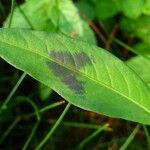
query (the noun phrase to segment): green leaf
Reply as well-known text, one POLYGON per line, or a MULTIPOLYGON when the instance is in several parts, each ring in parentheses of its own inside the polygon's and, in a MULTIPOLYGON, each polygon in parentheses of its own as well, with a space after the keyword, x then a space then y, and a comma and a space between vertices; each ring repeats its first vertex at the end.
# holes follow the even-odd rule
POLYGON ((92 6, 89 2, 83 1, 79 1, 75 3, 75 4, 79 10, 79 11, 81 14, 81 16, 84 15, 92 20, 93 19, 97 16, 96 15, 94 10, 94 6, 92 6))
POLYGON ((137 19, 133 20, 134 19, 123 18, 121 21, 120 26, 122 29, 122 30, 130 32, 131 34, 136 36, 140 38, 146 43, 150 46, 150 40, 149 42, 150 34, 150 16, 142 16, 137 19))
POLYGON ((107 19, 114 16, 115 15, 120 11, 119 3, 118 2, 120 1, 116 0, 100 0, 102 1, 97 0, 96 5, 95 3, 96 7, 96 9, 95 7, 96 11, 97 17, 101 19, 107 19))
MULTIPOLYGON (((80 18, 77 8, 75 6, 72 1, 64 0, 41 0, 43 1, 35 0, 29 0, 20 7, 21 9, 24 13, 26 17, 24 17, 24 16, 17 7, 14 12, 13 17, 13 21, 11 27, 12 28, 31 28, 30 24, 34 27, 35 30, 57 32, 61 32, 70 36, 75 35, 75 37, 91 43, 96 44, 96 41, 95 36, 93 32, 85 21, 80 18), (27 20, 26 18, 28 18, 28 21, 27 20)), ((5 23, 6 27, 9 22, 9 16, 5 23)))
POLYGON ((142 12, 144 13, 142 14, 149 15, 150 15, 150 0, 146 0, 145 4, 144 4, 142 12))
MULTIPOLYGON (((137 57, 132 58, 126 62, 128 66, 132 68, 143 80, 150 88, 150 60, 148 60, 145 58, 141 56, 135 56, 137 57)), ((148 57, 150 57, 149 55, 148 57)))
POLYGON ((139 17, 142 13, 142 9, 144 5, 145 0, 123 0, 120 2, 121 8, 122 12, 123 10, 124 15, 130 18, 134 19, 139 17))
MULTIPOLYGON (((48 13, 49 12, 52 10, 52 5, 50 5, 50 1, 48 0, 44 0, 40 1, 36 0, 29 0, 20 6, 20 8, 24 14, 24 15, 21 13, 18 7, 16 7, 13 13, 13 20, 11 26, 13 28, 29 28, 30 30, 31 26, 30 25, 31 24, 32 25, 34 29, 38 30, 55 31, 56 29, 55 25, 53 24, 51 19, 49 18, 48 13), (28 18, 28 22, 27 20, 26 18, 28 18), (26 17, 23 16, 25 15, 26 17)), ((9 22, 10 15, 5 22, 4 26, 8 26, 7 25, 9 22)))
POLYGON ((53 89, 73 104, 84 109, 107 115, 113 117, 121 118, 146 124, 150 124, 150 94, 149 89, 139 77, 121 61, 108 52, 102 49, 84 42, 67 37, 60 34, 32 31, 28 30, 2 29, 0 31, 0 56, 15 67, 24 71, 34 78, 53 89))

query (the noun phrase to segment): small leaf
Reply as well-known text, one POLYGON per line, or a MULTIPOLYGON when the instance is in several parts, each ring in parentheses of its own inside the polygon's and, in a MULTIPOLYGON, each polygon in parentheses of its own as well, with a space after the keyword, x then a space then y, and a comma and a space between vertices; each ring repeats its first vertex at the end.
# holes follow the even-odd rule
POLYGON ((48 86, 60 94, 60 95, 73 104, 84 109, 107 115, 113 117, 121 118, 146 124, 150 124, 150 94, 148 86, 125 64, 113 55, 102 49, 84 42, 67 37, 60 34, 32 31, 28 30, 4 29, 0 29, 0 56, 15 67, 24 71, 39 81, 48 86))
POLYGON ((94 19, 96 15, 94 10, 94 6, 89 2, 83 1, 79 1, 75 3, 75 4, 79 10, 79 13, 81 13, 81 15, 85 15, 89 18, 91 19, 89 20, 93 20, 94 19))
POLYGON ((123 0, 120 2, 121 6, 121 10, 123 11, 124 15, 130 18, 135 19, 139 17, 142 13, 142 9, 144 5, 145 1, 146 0, 123 0))
POLYGON ((143 14, 148 15, 150 15, 150 0, 146 0, 146 1, 143 7, 143 12, 142 10, 143 14))
POLYGON ((97 0, 95 4, 96 8, 95 7, 96 11, 97 17, 101 19, 106 19, 112 17, 117 14, 120 10, 119 1, 117 0, 97 0))

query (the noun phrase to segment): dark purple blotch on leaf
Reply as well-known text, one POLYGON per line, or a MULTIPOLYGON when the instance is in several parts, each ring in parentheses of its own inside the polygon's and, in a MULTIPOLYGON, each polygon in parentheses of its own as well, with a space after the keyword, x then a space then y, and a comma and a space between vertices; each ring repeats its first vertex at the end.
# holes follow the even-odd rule
POLYGON ((89 57, 86 53, 83 52, 72 54, 68 52, 63 52, 51 51, 50 56, 51 57, 56 61, 54 62, 55 61, 48 62, 48 64, 52 71, 55 76, 59 77, 61 81, 77 94, 83 94, 84 92, 84 85, 83 87, 84 82, 77 79, 77 71, 78 70, 83 67, 89 64, 90 66, 91 62, 91 61, 89 57), (70 69, 67 69, 69 68, 65 66, 69 66, 72 68, 70 69), (76 71, 72 70, 74 71, 70 70, 73 69, 75 69, 76 71), (56 63, 57 62, 59 63, 56 63))

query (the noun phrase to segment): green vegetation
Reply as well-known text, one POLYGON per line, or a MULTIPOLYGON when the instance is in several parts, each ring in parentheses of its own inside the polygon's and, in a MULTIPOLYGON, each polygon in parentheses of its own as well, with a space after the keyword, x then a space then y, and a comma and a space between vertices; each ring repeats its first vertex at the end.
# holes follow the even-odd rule
POLYGON ((99 149, 126 150, 124 149, 150 150, 150 137, 149 133, 150 117, 150 78, 149 74, 150 64, 150 0, 73 0, 29 0, 23 1, 19 0, 3 1, 0 1, 0 21, 1 25, 0 34, 0 133, 0 149, 34 149, 38 150, 43 149, 95 149, 99 149))

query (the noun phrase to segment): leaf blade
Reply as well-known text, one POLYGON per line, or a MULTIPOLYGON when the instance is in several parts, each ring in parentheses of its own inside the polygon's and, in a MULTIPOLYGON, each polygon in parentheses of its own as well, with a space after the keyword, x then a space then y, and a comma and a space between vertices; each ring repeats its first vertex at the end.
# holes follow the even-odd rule
POLYGON ((18 68, 25 71, 30 75, 39 81, 47 85, 53 89, 66 99, 75 105, 88 110, 93 111, 107 115, 113 117, 121 118, 125 119, 139 122, 147 124, 150 124, 149 118, 150 110, 150 101, 149 103, 150 96, 149 89, 135 73, 131 70, 121 61, 107 52, 101 49, 83 42, 76 40, 70 38, 62 35, 50 33, 26 30, 4 29, 0 29, 0 56, 8 62, 14 65, 18 68), (54 63, 50 67, 47 62, 54 63), (54 68, 51 67, 54 65, 54 68), (81 91, 78 89, 79 87, 81 91))

